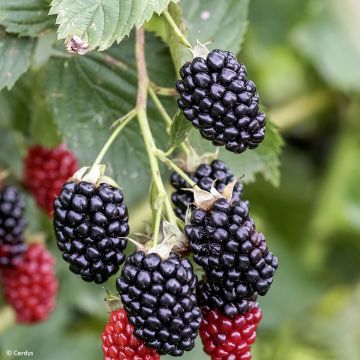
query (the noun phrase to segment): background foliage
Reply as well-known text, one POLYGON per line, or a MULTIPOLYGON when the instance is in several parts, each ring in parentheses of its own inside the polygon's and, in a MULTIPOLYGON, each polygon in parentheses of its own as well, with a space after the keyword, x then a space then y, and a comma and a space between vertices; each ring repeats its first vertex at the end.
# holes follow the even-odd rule
MULTIPOLYGON (((360 78, 360 45, 358 38, 360 23, 360 7, 356 1, 280 0, 267 1, 255 0, 181 0, 181 6, 190 41, 195 42, 198 32, 201 41, 214 40, 211 48, 221 47, 239 53, 239 59, 247 65, 250 78, 256 82, 269 118, 273 121, 268 127, 266 140, 258 149, 239 156, 220 151, 220 157, 230 164, 234 172, 248 183, 245 190, 260 230, 264 232, 274 253, 280 258, 280 267, 270 294, 260 301, 264 316, 253 352, 256 360, 308 360, 317 359, 356 360, 360 358, 360 279, 359 275, 360 251, 360 172, 357 165, 360 157, 359 106, 360 78), (281 152, 282 141, 279 131, 286 142, 281 152)), ((134 65, 134 38, 130 31, 134 24, 139 25, 168 6, 169 0, 153 0, 151 6, 130 6, 147 2, 110 0, 86 2, 55 0, 51 3, 51 16, 48 16, 50 0, 0 0, 0 163, 11 170, 13 181, 21 179, 22 167, 21 160, 28 146, 35 143, 53 146, 64 140, 85 166, 93 160, 110 133, 110 124, 134 106, 136 93, 136 71, 134 65), (76 34, 87 39, 90 49, 100 48, 103 52, 90 52, 82 57, 69 55, 55 33, 58 25, 61 40, 76 34)), ((99 286, 84 283, 69 273, 59 257, 57 268, 61 286, 57 308, 48 322, 34 327, 16 326, 0 337, 0 359, 6 359, 6 349, 33 351, 36 359, 101 359, 100 334, 108 316, 103 300, 105 293, 99 286)), ((147 200, 149 177, 146 155, 138 136, 139 129, 134 121, 120 136, 106 157, 110 173, 124 188, 131 210, 132 228, 140 230, 149 215, 147 200)), ((147 25, 146 56, 151 80, 160 86, 173 87, 176 68, 188 55, 180 44, 176 42, 163 17, 155 15, 147 25)), ((46 229, 49 235, 48 245, 57 257, 50 221, 39 211, 28 196, 28 217, 31 231, 46 229)), ((167 148, 166 130, 154 105, 149 103, 150 120, 159 147, 167 148)), ((192 131, 189 136, 195 146, 206 152, 207 144, 192 131)), ((183 359, 206 359, 200 345, 183 359)), ((174 99, 162 98, 169 112, 174 116, 176 109, 174 99)), ((172 4, 170 9, 174 18, 179 19, 181 15, 178 7, 172 4)), ((112 291, 114 281, 110 280, 105 286, 112 291)))

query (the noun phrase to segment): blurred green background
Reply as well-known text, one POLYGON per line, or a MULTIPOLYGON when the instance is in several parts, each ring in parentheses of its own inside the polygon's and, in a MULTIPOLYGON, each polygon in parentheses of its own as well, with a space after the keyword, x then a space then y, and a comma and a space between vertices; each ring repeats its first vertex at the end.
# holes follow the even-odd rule
MULTIPOLYGON (((248 26, 239 59, 247 65, 249 77, 256 82, 262 100, 272 120, 278 127, 284 139, 284 146, 281 156, 280 185, 275 187, 260 176, 245 188, 245 196, 251 201, 251 210, 261 231, 265 233, 270 247, 280 260, 280 266, 269 294, 259 300, 264 315, 253 350, 254 360, 360 360, 360 116, 359 94, 360 90, 360 2, 355 0, 252 0, 249 7, 248 26)), ((102 358, 100 336, 108 317, 104 301, 105 291, 95 284, 86 284, 70 274, 50 238, 49 246, 59 259, 57 265, 60 287, 60 291, 56 310, 47 323, 30 327, 16 325, 0 336, 0 359, 8 359, 6 349, 34 351, 34 359, 43 360, 78 359, 97 360, 102 358)), ((147 209, 145 200, 137 199, 132 205, 132 229, 141 229, 147 209)), ((51 235, 51 226, 45 216, 34 216, 39 212, 29 200, 28 215, 38 220, 30 222, 34 230, 45 227, 51 235)), ((185 355, 183 359, 206 359, 199 343, 194 351, 185 355)), ((0 145, 0 161, 10 155, 4 149, 6 139, 11 142, 4 131, 0 145)), ((21 162, 14 157, 15 166, 21 171, 21 162)), ((105 286, 114 292, 112 279, 105 286)), ((198 22, 211 21, 211 12, 209 19, 198 18, 198 22)), ((202 1, 202 6, 206 11, 206 1, 202 1)))

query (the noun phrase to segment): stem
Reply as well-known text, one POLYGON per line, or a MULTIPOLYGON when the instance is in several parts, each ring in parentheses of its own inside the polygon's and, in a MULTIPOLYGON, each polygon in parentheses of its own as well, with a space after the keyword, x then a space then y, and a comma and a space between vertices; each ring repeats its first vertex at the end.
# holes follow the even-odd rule
POLYGON ((178 27, 177 25, 170 14, 166 9, 163 13, 166 19, 173 30, 175 34, 183 45, 188 48, 191 49, 192 47, 191 45, 184 35, 178 27))
POLYGON ((16 320, 15 312, 14 311, 11 306, 7 305, 6 305, 2 307, 0 311, 0 334, 4 332, 10 327, 15 324, 16 320))
MULTIPOLYGON (((155 92, 152 86, 150 85, 148 89, 150 97, 151 97, 161 115, 163 119, 167 125, 167 131, 169 132, 171 127, 172 121, 172 120, 170 116, 161 102, 159 98, 155 92)), ((184 143, 181 144, 181 148, 188 156, 190 152, 190 150, 188 146, 184 143)), ((170 153, 175 149, 169 149, 170 153)))
POLYGON ((139 124, 149 159, 150 167, 154 183, 157 189, 159 194, 158 196, 164 197, 164 203, 168 219, 171 223, 176 224, 176 217, 172 208, 171 203, 166 193, 166 190, 162 181, 157 157, 154 155, 157 150, 155 143, 149 124, 146 111, 147 98, 147 94, 149 82, 146 66, 144 50, 144 31, 143 27, 136 31, 136 61, 138 73, 138 90, 136 107, 139 124))
POLYGON ((115 139, 127 124, 135 117, 136 113, 136 109, 133 109, 122 118, 118 120, 113 124, 115 124, 119 123, 116 128, 108 139, 99 153, 92 166, 91 169, 93 169, 98 165, 100 164, 103 158, 115 139))
POLYGON ((160 228, 162 211, 163 209, 163 203, 161 203, 156 211, 155 224, 154 223, 153 240, 153 246, 155 246, 158 244, 160 228))
POLYGON ((170 128, 172 123, 172 120, 170 116, 167 112, 160 100, 156 94, 152 86, 149 86, 148 88, 149 94, 156 106, 167 126, 167 128, 168 132, 170 128))
POLYGON ((161 96, 176 96, 178 95, 176 90, 175 88, 171 88, 163 87, 157 85, 151 82, 150 88, 151 87, 154 91, 155 93, 161 96))
POLYGON ((163 151, 157 149, 156 154, 162 162, 163 162, 171 168, 181 176, 190 186, 194 188, 198 188, 198 187, 194 181, 178 166, 171 160, 169 159, 163 151))

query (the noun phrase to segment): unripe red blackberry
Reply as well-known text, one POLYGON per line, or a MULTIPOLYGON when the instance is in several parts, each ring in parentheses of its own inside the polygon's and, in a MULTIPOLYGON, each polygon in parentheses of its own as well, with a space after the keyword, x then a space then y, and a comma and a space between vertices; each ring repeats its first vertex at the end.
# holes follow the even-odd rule
POLYGON ((65 145, 63 144, 55 148, 48 148, 38 145, 29 148, 26 156, 24 160, 24 181, 26 186, 33 195, 38 205, 50 215, 52 214, 53 208, 53 203, 55 199, 59 194, 64 183, 68 178, 74 174, 78 167, 76 156, 71 151, 67 150, 65 145))
POLYGON ((236 57, 231 52, 220 50, 212 50, 205 59, 201 57, 195 57, 191 62, 187 62, 180 70, 181 80, 177 81, 176 88, 180 96, 178 105, 188 120, 199 130, 202 137, 211 141, 216 146, 224 146, 228 150, 235 153, 240 153, 248 149, 255 149, 264 138, 265 134, 265 116, 259 109, 259 99, 254 82, 248 80, 245 66, 237 61, 236 57))
POLYGON ((229 203, 227 199, 221 198, 214 202, 210 210, 205 210, 198 208, 192 211, 190 225, 185 226, 185 232, 190 241, 190 247, 194 254, 194 261, 204 268, 208 281, 220 284, 227 290, 236 292, 238 299, 245 299, 255 293, 265 295, 270 287, 274 273, 278 266, 278 261, 268 249, 264 235, 256 231, 254 221, 250 218, 247 205, 241 202, 235 202, 229 203))
MULTIPOLYGON (((236 178, 223 161, 218 160, 214 160, 209 164, 203 163, 199 165, 193 173, 186 172, 192 180, 203 190, 210 191, 212 184, 220 192, 224 190, 225 186, 232 182, 236 178)), ((175 172, 171 174, 170 183, 177 190, 172 193, 172 201, 175 206, 174 210, 176 214, 180 219, 185 220, 185 217, 188 207, 192 205, 194 201, 193 193, 183 189, 188 189, 192 187, 177 173, 175 172)), ((232 200, 235 201, 240 201, 240 198, 243 192, 243 183, 237 182, 234 188, 232 200)))
POLYGON ((24 235, 23 233, 26 225, 26 221, 24 217, 25 201, 22 193, 18 191, 15 187, 9 185, 0 188, 0 265, 12 265, 26 249, 27 247, 24 241, 24 235))
MULTIPOLYGON (((232 318, 237 315, 241 315, 252 309, 256 304, 256 294, 244 299, 244 295, 239 296, 236 292, 236 288, 226 288, 220 284, 211 281, 201 280, 197 286, 197 297, 199 306, 207 306, 213 309, 217 309, 230 318, 232 318)), ((246 287, 247 283, 241 283, 242 286, 246 287)), ((249 288, 249 296, 252 294, 249 288)))
POLYGON ((119 188, 106 183, 96 183, 75 179, 65 183, 59 196, 54 203, 54 225, 58 248, 62 251, 64 260, 70 263, 70 271, 80 275, 83 280, 98 283, 102 283, 117 272, 125 259, 123 252, 127 243, 125 237, 129 234, 128 213, 122 192, 119 188))
POLYGON ((2 270, 2 277, 3 289, 6 301, 13 307, 16 313, 16 321, 20 323, 34 323, 46 320, 52 311, 55 305, 58 285, 54 269, 55 261, 52 255, 47 251, 43 245, 34 243, 30 245, 20 261, 13 267, 7 267, 2 270))
POLYGON ((111 312, 110 318, 102 335, 102 350, 104 354, 104 360, 159 360, 160 358, 155 349, 149 348, 139 339, 134 334, 134 326, 128 322, 127 315, 124 309, 119 309, 111 312))
POLYGON ((201 312, 196 300, 195 290, 197 279, 189 260, 172 254, 165 260, 155 253, 146 254, 140 250, 128 257, 122 270, 121 275, 117 280, 116 286, 121 296, 121 300, 128 315, 129 320, 134 326, 136 336, 143 340, 145 344, 157 350, 160 355, 167 354, 174 356, 180 356, 194 347, 194 340, 197 336, 201 320, 201 312))
POLYGON ((225 316, 216 310, 212 310, 207 307, 203 308, 203 320, 200 329, 200 335, 203 345, 204 352, 211 356, 212 360, 228 359, 241 360, 251 360, 250 346, 256 341, 256 331, 262 317, 262 313, 259 307, 255 306, 243 315, 239 315, 231 319, 225 316))

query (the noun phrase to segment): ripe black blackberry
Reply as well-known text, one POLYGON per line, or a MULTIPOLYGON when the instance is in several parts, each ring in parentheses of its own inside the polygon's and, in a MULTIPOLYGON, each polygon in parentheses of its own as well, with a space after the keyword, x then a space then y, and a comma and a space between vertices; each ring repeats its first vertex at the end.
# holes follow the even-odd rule
POLYGON ((201 312, 197 304, 195 292, 197 278, 193 271, 191 263, 185 258, 181 258, 173 253, 165 260, 155 253, 146 254, 140 250, 128 257, 122 270, 121 275, 117 280, 116 285, 121 297, 122 302, 128 315, 129 321, 133 324, 135 329, 134 333, 149 346, 156 349, 160 355, 167 354, 174 356, 180 356, 194 347, 194 340, 197 336, 201 320, 201 312))
POLYGON ((23 195, 15 187, 7 185, 1 188, 0 193, 0 265, 12 265, 20 255, 24 253, 27 247, 24 241, 24 234, 23 234, 26 223, 24 216, 25 203, 23 195))
MULTIPOLYGON (((209 164, 204 163, 199 165, 193 173, 187 173, 194 182, 203 190, 210 191, 211 187, 213 184, 217 190, 221 192, 225 187, 227 185, 235 179, 235 177, 226 164, 219 160, 214 160, 209 164)), ((194 201, 194 197, 192 192, 184 190, 182 189, 188 189, 192 187, 176 172, 173 172, 170 179, 171 185, 177 190, 172 193, 172 201, 175 206, 174 212, 180 219, 185 220, 186 212, 188 208, 194 201)), ((243 192, 243 183, 237 182, 234 188, 232 200, 235 201, 240 201, 240 198, 243 192)))
POLYGON ((232 318, 237 315, 241 315, 249 311, 255 307, 256 303, 257 296, 258 295, 254 294, 248 298, 238 297, 236 293, 236 289, 228 290, 221 285, 210 281, 203 280, 198 283, 196 292, 199 306, 206 306, 212 309, 218 309, 224 314, 228 317, 232 318))
POLYGON ((259 109, 259 99, 254 82, 247 79, 247 72, 245 66, 237 61, 236 57, 231 52, 220 50, 212 50, 206 58, 196 57, 191 62, 187 62, 180 70, 181 80, 177 81, 176 88, 180 96, 178 106, 182 109, 185 116, 199 130, 202 137, 211 141, 215 146, 224 146, 228 150, 235 153, 240 153, 248 149, 255 149, 264 138, 265 134, 265 116, 259 109))
POLYGON ((190 247, 194 254, 194 261, 203 267, 209 281, 220 284, 228 291, 235 291, 239 299, 245 299, 254 294, 265 295, 270 287, 274 273, 278 266, 278 260, 268 249, 264 235, 256 231, 254 222, 249 216, 248 204, 241 202, 235 202, 229 203, 224 197, 215 201, 210 211, 206 211, 199 208, 192 211, 190 225, 185 226, 185 233, 190 241, 190 247))
POLYGON ((125 259, 123 252, 127 243, 125 237, 129 234, 128 211, 120 189, 106 183, 95 184, 90 182, 74 180, 65 183, 59 196, 54 203, 54 225, 58 248, 62 251, 64 260, 70 263, 70 271, 80 275, 83 280, 98 283, 103 283, 112 275, 116 273, 125 259))

